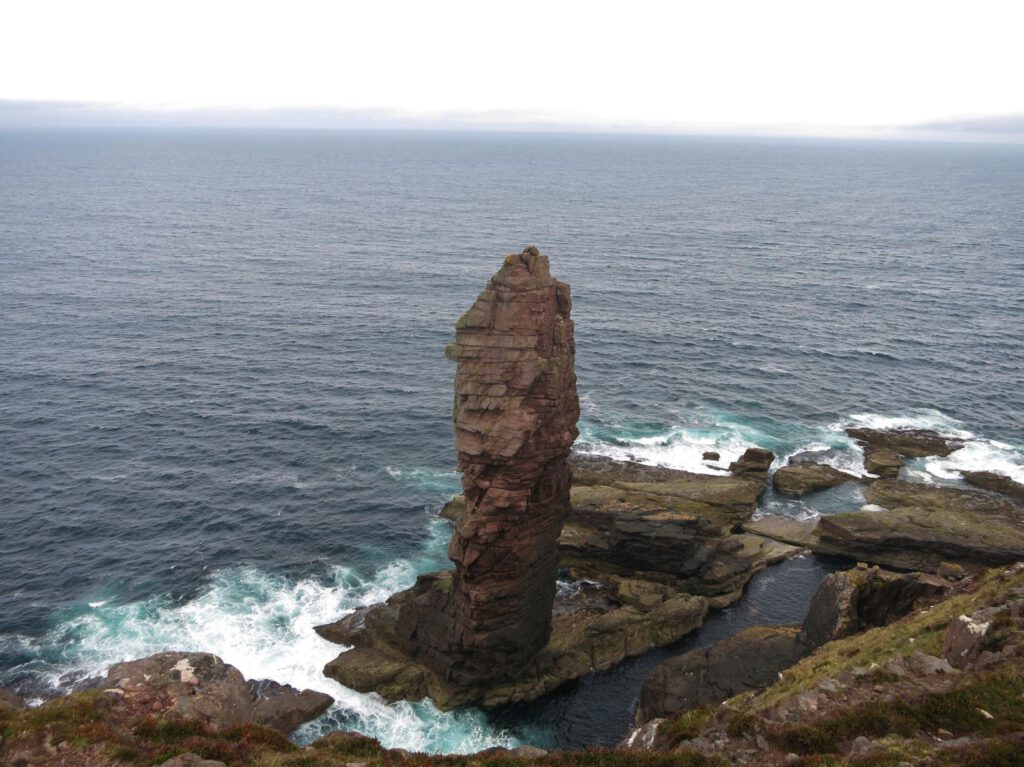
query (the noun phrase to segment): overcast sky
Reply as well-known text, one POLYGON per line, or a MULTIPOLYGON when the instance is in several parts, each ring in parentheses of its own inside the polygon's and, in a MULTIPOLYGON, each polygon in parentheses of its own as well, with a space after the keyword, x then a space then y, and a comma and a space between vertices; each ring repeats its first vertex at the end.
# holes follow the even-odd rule
POLYGON ((0 11, 0 100, 85 102, 139 110, 312 108, 387 115, 422 121, 516 122, 692 131, 760 130, 820 134, 866 133, 923 123, 1024 113, 1024 1, 811 0, 683 2, 601 2, 420 0, 416 2, 290 0, 286 2, 162 0, 5 0, 0 11))

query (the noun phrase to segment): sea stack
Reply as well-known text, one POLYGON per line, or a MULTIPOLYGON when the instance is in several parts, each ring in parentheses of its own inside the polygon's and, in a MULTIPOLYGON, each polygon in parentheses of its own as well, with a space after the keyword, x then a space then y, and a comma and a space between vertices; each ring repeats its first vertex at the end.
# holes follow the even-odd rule
POLYGON ((429 605, 417 600, 403 604, 395 630, 405 649, 449 682, 459 686, 474 686, 513 676, 549 641, 558 561, 557 541, 570 510, 571 473, 567 459, 576 436, 579 411, 574 364, 574 333, 569 286, 550 277, 548 259, 532 247, 509 257, 456 326, 456 337, 445 353, 457 362, 454 409, 455 443, 467 511, 453 533, 448 555, 456 566, 449 590, 434 590, 429 605))

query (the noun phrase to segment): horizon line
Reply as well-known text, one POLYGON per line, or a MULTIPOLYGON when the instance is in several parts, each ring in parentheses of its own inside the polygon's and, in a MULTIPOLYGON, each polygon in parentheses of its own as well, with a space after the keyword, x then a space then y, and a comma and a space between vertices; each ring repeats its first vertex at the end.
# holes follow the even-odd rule
POLYGON ((489 133, 649 136, 708 138, 819 139, 951 143, 1024 144, 1024 114, 937 120, 905 126, 848 126, 775 123, 654 123, 595 120, 509 110, 488 112, 446 111, 429 114, 404 113, 393 109, 345 109, 334 107, 174 107, 134 106, 100 102, 0 99, 0 130, 122 129, 145 128, 220 130, 456 132, 489 133))

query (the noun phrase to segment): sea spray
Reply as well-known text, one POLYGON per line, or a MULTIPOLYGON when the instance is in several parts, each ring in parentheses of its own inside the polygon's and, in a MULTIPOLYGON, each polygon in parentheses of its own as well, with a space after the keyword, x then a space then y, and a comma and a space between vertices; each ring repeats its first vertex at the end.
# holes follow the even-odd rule
POLYGON ((383 745, 427 752, 470 753, 491 746, 517 746, 518 740, 489 726, 485 714, 474 709, 442 713, 429 702, 386 704, 377 695, 357 693, 322 675, 323 666, 337 655, 340 648, 316 635, 313 626, 334 620, 358 607, 376 603, 413 584, 418 573, 443 567, 444 542, 449 532, 448 523, 435 518, 429 522, 429 541, 420 559, 393 561, 368 578, 345 567, 336 567, 328 578, 291 579, 252 567, 230 568, 213 573, 207 588, 195 598, 180 604, 165 596, 120 605, 112 600, 94 601, 58 623, 51 631, 24 647, 36 657, 14 671, 43 677, 53 689, 68 692, 83 679, 103 675, 111 664, 168 650, 213 652, 251 679, 269 678, 301 689, 309 688, 330 694, 337 702, 321 718, 302 727, 295 735, 300 743, 336 729, 352 729, 380 739, 383 745))

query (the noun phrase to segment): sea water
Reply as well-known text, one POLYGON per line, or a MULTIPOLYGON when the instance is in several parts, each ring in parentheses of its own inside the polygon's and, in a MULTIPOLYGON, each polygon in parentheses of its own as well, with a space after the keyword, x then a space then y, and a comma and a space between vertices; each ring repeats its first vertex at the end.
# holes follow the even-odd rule
MULTIPOLYGON (((1024 148, 1005 146, 538 135, 305 132, 73 132, 0 133, 0 680, 36 700, 72 689, 114 662, 168 649, 214 651, 247 675, 325 690, 339 701, 325 716, 295 733, 301 742, 334 728, 356 729, 412 750, 463 752, 526 741, 550 746, 613 742, 625 734, 643 674, 664 652, 589 678, 542 702, 487 715, 474 709, 442 714, 428 702, 392 704, 342 688, 319 671, 339 651, 311 629, 410 585, 418 573, 444 567, 449 526, 435 512, 457 488, 450 417, 453 367, 442 355, 457 319, 508 253, 535 243, 573 290, 582 414, 578 450, 715 474, 752 444, 789 456, 815 450, 840 469, 861 473, 861 452, 842 432, 847 425, 931 427, 967 442, 952 456, 914 461, 905 472, 919 481, 958 484, 961 469, 992 469, 1024 481, 1024 397, 1021 393, 1024 297, 1024 148), (722 454, 717 465, 701 460, 708 449, 722 454)), ((704 630, 672 650, 707 643, 750 624, 799 622, 816 582, 836 564, 808 556, 758 575, 741 603, 712 617, 704 630)), ((863 500, 849 487, 794 501, 767 493, 759 514, 810 515, 855 509, 863 500)))

